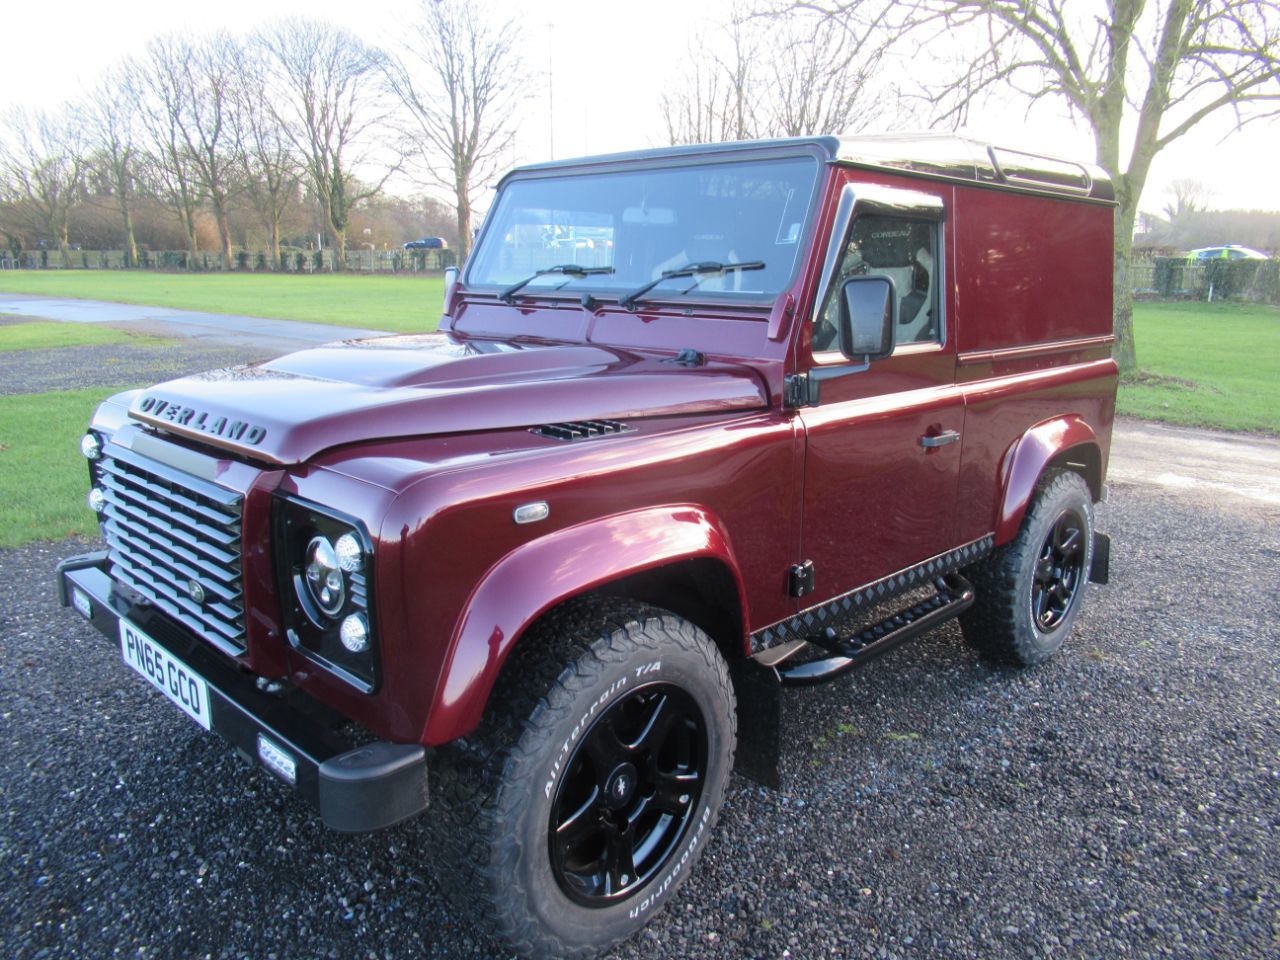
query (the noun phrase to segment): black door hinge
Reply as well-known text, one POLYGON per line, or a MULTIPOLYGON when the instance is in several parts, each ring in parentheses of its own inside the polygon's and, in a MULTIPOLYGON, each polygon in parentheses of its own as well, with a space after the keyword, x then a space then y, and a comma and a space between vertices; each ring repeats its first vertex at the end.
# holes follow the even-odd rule
POLYGON ((798 598, 803 597, 813 592, 815 569, 812 560, 807 560, 791 567, 789 573, 789 595, 798 598))
POLYGON ((809 377, 804 374, 793 374, 784 378, 784 407, 801 407, 813 405, 810 390, 810 384, 809 377))

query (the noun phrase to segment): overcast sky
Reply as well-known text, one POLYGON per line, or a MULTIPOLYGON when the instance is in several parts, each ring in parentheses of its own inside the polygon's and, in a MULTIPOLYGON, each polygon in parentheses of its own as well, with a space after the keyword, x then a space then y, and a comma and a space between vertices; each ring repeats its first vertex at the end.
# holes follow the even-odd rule
MULTIPOLYGON (((729 7, 729 0, 561 0, 519 4, 511 0, 497 0, 509 10, 522 12, 527 33, 520 44, 527 61, 539 73, 539 90, 527 103, 510 164, 663 144, 659 95, 678 70, 696 26, 711 23, 729 7)), ((197 34, 221 28, 241 33, 278 17, 294 14, 331 20, 383 45, 399 35, 415 4, 408 0, 356 3, 334 0, 217 0, 207 3, 179 3, 172 0, 62 0, 56 3, 9 2, 0 21, 0 109, 16 103, 45 108, 75 98, 121 55, 139 52, 150 37, 175 30, 197 34)), ((1184 176, 1203 181, 1211 190, 1210 205, 1217 207, 1280 210, 1280 176, 1275 175, 1280 151, 1280 123, 1260 123, 1233 135, 1226 119, 1189 135, 1159 155, 1149 180, 1142 209, 1157 211, 1164 205, 1166 184, 1184 176)), ((977 136, 1011 146, 1078 159, 1093 160, 1092 138, 1050 108, 1039 109, 1029 117, 1008 106, 973 115, 968 129, 977 136)))

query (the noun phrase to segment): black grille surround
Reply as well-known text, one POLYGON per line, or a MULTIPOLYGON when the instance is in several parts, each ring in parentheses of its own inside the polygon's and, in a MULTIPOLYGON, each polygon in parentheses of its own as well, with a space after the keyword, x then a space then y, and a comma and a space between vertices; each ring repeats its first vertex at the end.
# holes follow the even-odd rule
POLYGON ((630 432, 634 429, 621 421, 598 419, 595 420, 576 421, 541 425, 531 430, 534 434, 558 440, 573 441, 590 439, 630 432))
POLYGON ((110 575, 215 647, 235 657, 246 650, 242 565, 242 495, 142 456, 109 442, 100 460, 92 464, 93 481, 106 500, 99 520, 107 544, 110 575))

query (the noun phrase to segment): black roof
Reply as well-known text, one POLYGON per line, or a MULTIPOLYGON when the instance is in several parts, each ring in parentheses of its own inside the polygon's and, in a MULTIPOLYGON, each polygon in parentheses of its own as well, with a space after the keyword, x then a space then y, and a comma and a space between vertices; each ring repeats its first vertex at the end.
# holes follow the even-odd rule
POLYGON ((1098 165, 1034 154, 950 133, 923 132, 849 136, 829 136, 747 141, 668 147, 546 162, 518 167, 515 174, 559 171, 634 162, 691 159, 746 152, 815 150, 830 163, 868 169, 878 169, 937 179, 965 181, 1009 189, 1108 202, 1115 201, 1111 177, 1098 165))

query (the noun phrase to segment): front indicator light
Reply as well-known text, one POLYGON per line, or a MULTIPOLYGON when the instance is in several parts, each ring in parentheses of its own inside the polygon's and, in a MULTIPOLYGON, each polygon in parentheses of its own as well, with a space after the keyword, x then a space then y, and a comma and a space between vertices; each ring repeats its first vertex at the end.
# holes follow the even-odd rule
POLYGON ((95 513, 100 514, 104 512, 106 505, 106 497, 100 489, 94 487, 89 492, 87 496, 87 503, 90 509, 95 513))
POLYGON ((348 616, 342 622, 340 630, 340 638, 343 646, 351 653, 361 653, 368 649, 369 643, 368 624, 363 614, 357 613, 348 616))

